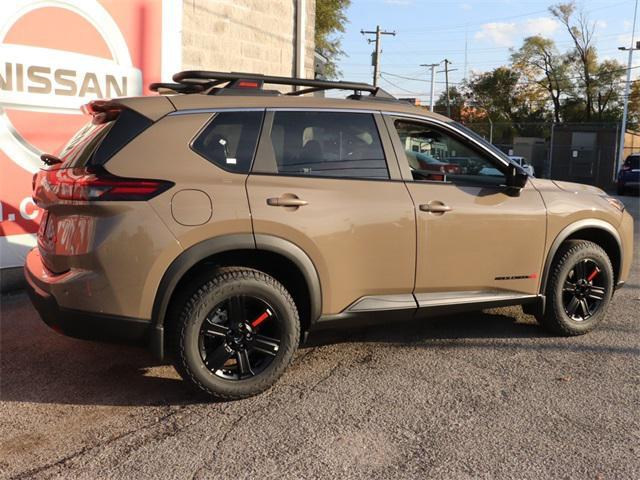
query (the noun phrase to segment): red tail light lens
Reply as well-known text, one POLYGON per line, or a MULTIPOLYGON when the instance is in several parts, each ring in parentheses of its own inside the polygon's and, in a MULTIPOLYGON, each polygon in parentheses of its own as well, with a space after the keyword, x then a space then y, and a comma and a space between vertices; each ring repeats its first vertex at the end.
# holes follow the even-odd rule
POLYGON ((34 196, 36 200, 41 199, 79 201, 137 201, 148 200, 172 187, 174 183, 160 180, 123 178, 111 175, 104 171, 100 172, 93 172, 86 169, 52 169, 39 172, 35 181, 34 196))
POLYGON ((628 171, 632 169, 630 164, 625 163, 624 165, 623 163, 622 170, 624 171, 628 171))

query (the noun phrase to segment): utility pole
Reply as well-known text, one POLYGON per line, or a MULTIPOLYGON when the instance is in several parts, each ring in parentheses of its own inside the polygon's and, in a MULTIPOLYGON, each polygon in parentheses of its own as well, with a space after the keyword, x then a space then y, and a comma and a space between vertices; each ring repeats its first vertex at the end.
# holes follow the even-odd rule
POLYGON ((438 64, 422 64, 419 66, 424 67, 429 67, 431 71, 431 79, 430 84, 431 82, 430 93, 430 101, 429 105, 431 113, 432 112, 434 112, 434 108, 435 104, 434 105, 435 83, 435 68, 440 65, 438 64))
POLYGON ((445 58, 442 63, 444 63, 445 67, 444 71, 437 72, 440 73, 444 72, 445 74, 446 101, 447 111, 447 117, 451 117, 450 93, 449 90, 449 73, 458 69, 449 69, 449 66, 452 62, 445 58))
POLYGON ((367 39, 368 43, 372 43, 375 42, 375 51, 372 58, 372 63, 374 67, 373 78, 373 86, 377 87, 380 69, 379 67, 380 63, 381 45, 381 35, 390 35, 395 36, 397 32, 382 31, 378 24, 375 31, 367 31, 361 30, 361 35, 375 35, 375 39, 367 39))
POLYGON ((621 167, 624 160, 624 151, 627 121, 629 99, 631 83, 631 73, 633 57, 633 52, 636 50, 640 50, 640 42, 635 43, 635 48, 634 46, 636 22, 638 6, 638 0, 636 0, 635 5, 633 27, 632 32, 631 45, 629 48, 623 47, 619 47, 619 50, 629 52, 628 60, 627 77, 624 98, 624 103, 620 141, 620 148, 617 168, 613 175, 616 176, 621 167))
POLYGON ((465 39, 464 60, 464 74, 463 79, 465 80, 467 79, 468 67, 468 23, 465 29, 465 39))

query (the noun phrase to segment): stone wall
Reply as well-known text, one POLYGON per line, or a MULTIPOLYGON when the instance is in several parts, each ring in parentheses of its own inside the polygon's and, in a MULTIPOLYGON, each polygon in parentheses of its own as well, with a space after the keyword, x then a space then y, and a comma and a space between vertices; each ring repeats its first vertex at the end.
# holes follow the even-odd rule
MULTIPOLYGON (((182 63, 184 69, 201 69, 223 71, 241 71, 274 75, 295 76, 296 0, 183 0, 182 63)), ((315 0, 306 0, 306 48, 305 69, 307 78, 313 78, 314 48, 315 0)))

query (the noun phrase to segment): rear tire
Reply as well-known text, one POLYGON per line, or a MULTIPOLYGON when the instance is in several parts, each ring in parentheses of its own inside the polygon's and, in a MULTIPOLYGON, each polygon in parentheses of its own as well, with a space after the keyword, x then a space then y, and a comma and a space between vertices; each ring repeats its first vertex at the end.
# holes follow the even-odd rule
POLYGON ((582 335, 594 329, 605 317, 613 291, 614 279, 612 266, 609 258, 602 248, 592 242, 581 240, 569 240, 560 247, 553 264, 546 292, 547 303, 544 315, 540 318, 542 325, 552 332, 564 336, 582 335))
POLYGON ((174 337, 175 367, 182 377, 198 390, 218 399, 235 400, 259 394, 272 386, 290 364, 299 343, 300 323, 295 303, 285 288, 271 276, 253 269, 236 267, 226 267, 209 274, 205 274, 192 284, 192 293, 184 304, 177 322, 174 337))

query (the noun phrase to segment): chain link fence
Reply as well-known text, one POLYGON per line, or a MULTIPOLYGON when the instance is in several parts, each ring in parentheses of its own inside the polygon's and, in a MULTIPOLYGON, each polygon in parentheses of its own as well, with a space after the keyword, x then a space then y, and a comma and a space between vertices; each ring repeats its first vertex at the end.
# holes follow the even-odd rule
MULTIPOLYGON (((524 157, 534 168, 537 177, 591 184, 610 191, 614 186, 618 168, 620 129, 620 123, 611 122, 599 123, 519 123, 484 122, 465 124, 470 128, 494 144, 508 155, 524 157)), ((640 133, 627 132, 623 158, 634 152, 640 152, 640 133)))

